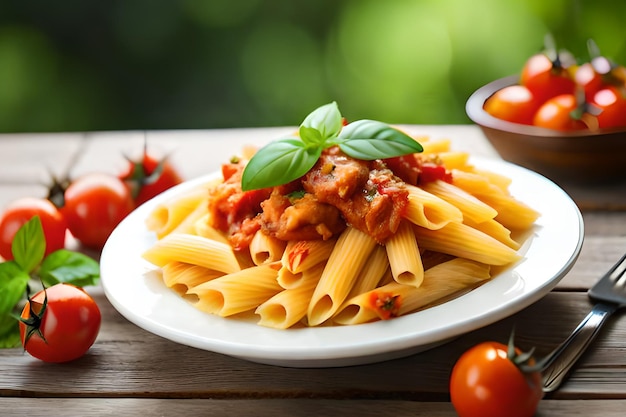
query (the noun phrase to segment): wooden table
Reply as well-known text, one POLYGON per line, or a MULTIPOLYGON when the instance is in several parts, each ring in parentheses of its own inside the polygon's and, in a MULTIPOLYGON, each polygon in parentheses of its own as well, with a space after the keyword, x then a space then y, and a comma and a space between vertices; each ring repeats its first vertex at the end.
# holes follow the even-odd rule
MULTIPOLYGON (((18 348, 0 350, 0 416, 39 415, 87 416, 192 415, 218 416, 229 415, 350 415, 373 416, 404 415, 437 417, 455 415, 448 393, 448 378, 454 362, 465 349, 484 340, 506 341, 511 329, 515 324, 518 344, 524 347, 536 346, 538 355, 546 354, 565 338, 592 306, 584 291, 626 251, 626 187, 622 185, 587 188, 563 185, 581 208, 585 223, 585 240, 578 262, 552 292, 531 306, 508 318, 462 336, 455 341, 413 356, 380 363, 341 368, 299 369, 257 364, 174 343, 145 331, 129 322, 113 309, 100 287, 90 288, 103 312, 103 323, 98 339, 87 355, 72 363, 57 365, 40 362, 18 348)), ((93 170, 118 172, 124 164, 123 154, 131 156, 140 152, 145 135, 151 149, 171 153, 171 159, 188 179, 213 171, 244 144, 261 143, 280 136, 293 128, 267 128, 200 131, 116 132, 0 135, 0 207, 21 196, 44 196, 49 174, 75 176, 93 170)), ((581 415, 623 416, 626 406, 626 319, 615 315, 564 385, 541 402, 538 416, 581 415)), ((498 156, 475 126, 409 126, 411 131, 437 138, 447 137, 453 140, 453 148, 487 156, 498 156)))

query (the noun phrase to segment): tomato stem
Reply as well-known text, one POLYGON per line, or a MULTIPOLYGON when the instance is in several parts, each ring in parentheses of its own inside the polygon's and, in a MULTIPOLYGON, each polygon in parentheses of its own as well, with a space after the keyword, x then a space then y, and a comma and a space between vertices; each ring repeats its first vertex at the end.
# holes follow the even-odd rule
POLYGON ((30 295, 30 287, 27 285, 27 296, 29 304, 29 316, 25 318, 20 317, 20 321, 26 325, 26 330, 24 340, 24 348, 33 335, 37 334, 46 344, 47 342, 41 330, 41 325, 47 306, 47 295, 45 285, 43 289, 44 293, 44 298, 43 303, 35 302, 30 295))
POLYGON ((535 352, 535 347, 532 347, 529 351, 517 353, 515 346, 514 340, 515 336, 515 329, 513 326, 509 339, 507 346, 507 355, 508 359, 516 365, 520 371, 526 374, 535 372, 539 372, 543 369, 541 363, 535 363, 532 361, 534 352, 535 352))

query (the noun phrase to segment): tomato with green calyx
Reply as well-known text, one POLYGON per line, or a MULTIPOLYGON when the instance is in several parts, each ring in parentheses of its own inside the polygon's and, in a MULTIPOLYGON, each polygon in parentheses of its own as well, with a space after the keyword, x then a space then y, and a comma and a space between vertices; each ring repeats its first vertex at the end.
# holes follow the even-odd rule
POLYGON ((69 230, 85 247, 101 250, 109 236, 116 226, 133 210, 135 206, 129 189, 120 179, 115 176, 102 173, 91 173, 77 179, 68 186, 64 193, 64 204, 61 210, 67 221, 69 230))
POLYGON ((521 353, 519 349, 515 348, 511 337, 508 345, 496 342, 483 342, 471 348, 462 355, 455 364, 450 377, 450 394, 452 403, 459 417, 530 417, 535 415, 538 405, 543 396, 541 376, 539 371, 533 369, 534 361, 530 353, 521 353))
POLYGON ((120 174, 119 178, 129 186, 136 205, 140 205, 159 194, 176 185, 180 184, 183 180, 181 176, 172 164, 165 158, 160 159, 148 152, 146 144, 144 146, 143 154, 140 160, 134 161, 129 158, 129 163, 125 171, 120 174))
POLYGON ((534 95, 526 86, 518 85, 510 85, 499 90, 487 99, 484 106, 484 110, 491 115, 499 119, 515 123, 526 124, 532 124, 534 115, 541 103, 536 99, 534 95))
POLYGON ((542 103, 551 98, 563 94, 573 94, 575 90, 576 85, 569 70, 575 61, 571 55, 565 51, 558 51, 556 47, 554 39, 551 35, 547 35, 544 40, 544 52, 533 55, 525 62, 521 72, 520 80, 520 84, 528 88, 534 96, 538 103, 542 103))
POLYGON ((15 235, 22 225, 37 215, 41 222, 45 239, 45 256, 57 250, 64 248, 67 228, 67 223, 65 219, 56 207, 48 199, 29 197, 25 197, 14 201, 8 205, 0 216, 0 256, 7 260, 13 259, 12 248, 12 242, 15 235))
POLYGON ((559 60, 551 60, 546 54, 536 54, 529 58, 522 69, 520 84, 528 88, 533 94, 537 101, 542 102, 561 94, 572 94, 575 90, 575 83, 567 69, 563 66, 559 60))
POLYGON ((49 288, 42 290, 28 300, 21 313, 20 328, 20 334, 23 347, 30 355, 43 361, 56 363, 67 362, 80 358, 88 351, 95 341, 99 332, 101 321, 101 313, 94 299, 82 289, 70 284, 60 283, 49 288))
MULTIPOLYGON (((607 57, 602 55, 598 46, 591 38, 587 43, 587 45, 591 59, 589 64, 597 75, 601 78, 602 83, 601 87, 611 86, 624 87, 626 84, 626 68, 620 65, 607 57)), ((599 87, 596 91, 600 89, 599 87)))

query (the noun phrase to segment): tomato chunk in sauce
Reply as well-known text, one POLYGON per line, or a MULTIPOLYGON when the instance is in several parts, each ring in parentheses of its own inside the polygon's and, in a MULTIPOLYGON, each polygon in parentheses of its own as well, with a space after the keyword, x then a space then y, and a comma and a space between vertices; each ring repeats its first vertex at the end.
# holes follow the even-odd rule
POLYGON ((314 167, 300 179, 282 186, 258 190, 242 191, 240 182, 245 164, 239 162, 224 165, 222 169, 225 178, 224 182, 210 190, 209 207, 211 225, 226 234, 235 250, 247 248, 255 233, 260 230, 282 240, 305 240, 328 239, 340 233, 349 225, 367 233, 380 243, 384 243, 397 229, 406 212, 408 197, 405 181, 417 182, 420 167, 410 157, 392 160, 361 161, 347 156, 336 146, 324 151, 314 167), (394 174, 390 167, 396 168, 404 179, 394 174))
POLYGON ((341 152, 338 148, 334 147, 324 152, 316 164, 305 176, 303 183, 304 189, 315 196, 321 201, 332 205, 338 208, 348 224, 368 234, 381 243, 397 231, 400 222, 405 213, 408 202, 408 193, 402 180, 394 175, 381 161, 364 161, 351 158, 341 152))

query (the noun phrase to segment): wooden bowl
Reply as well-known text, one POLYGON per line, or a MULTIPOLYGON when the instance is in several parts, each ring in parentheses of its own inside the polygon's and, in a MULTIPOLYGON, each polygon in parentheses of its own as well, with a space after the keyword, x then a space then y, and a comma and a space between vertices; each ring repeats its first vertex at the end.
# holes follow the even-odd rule
POLYGON ((489 83, 475 91, 469 98, 466 104, 466 113, 473 122, 480 126, 485 135, 502 158, 513 163, 529 168, 557 182, 563 181, 586 184, 618 182, 626 180, 626 128, 606 130, 565 132, 509 122, 493 117, 484 110, 483 105, 490 96, 503 87, 515 84, 519 81, 519 76, 510 76, 489 83))

